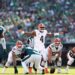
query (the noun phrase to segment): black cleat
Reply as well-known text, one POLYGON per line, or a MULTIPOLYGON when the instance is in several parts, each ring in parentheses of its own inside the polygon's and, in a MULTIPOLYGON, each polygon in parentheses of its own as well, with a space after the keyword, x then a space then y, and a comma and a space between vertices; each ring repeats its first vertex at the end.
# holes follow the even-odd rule
POLYGON ((45 74, 44 69, 42 70, 42 74, 45 74))
POLYGON ((33 66, 33 70, 36 72, 37 72, 37 68, 36 70, 35 66, 33 66))
POLYGON ((18 70, 15 70, 15 74, 18 74, 18 70))
POLYGON ((50 72, 52 75, 55 71, 55 68, 51 68, 50 72))
POLYGON ((24 74, 30 74, 28 72, 24 74))
POLYGON ((17 74, 18 74, 18 72, 17 67, 14 67, 14 73, 17 74))

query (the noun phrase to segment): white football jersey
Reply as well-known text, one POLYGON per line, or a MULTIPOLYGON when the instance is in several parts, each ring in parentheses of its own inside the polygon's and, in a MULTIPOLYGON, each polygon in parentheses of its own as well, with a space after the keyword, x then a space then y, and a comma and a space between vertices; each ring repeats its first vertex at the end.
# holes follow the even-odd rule
POLYGON ((37 35, 33 38, 34 40, 34 49, 42 50, 43 46, 45 49, 44 43, 45 45, 45 38, 47 34, 47 30, 41 30, 43 31, 35 30, 36 34, 37 35))
POLYGON ((22 53, 23 46, 22 48, 17 48, 15 45, 12 49, 12 52, 14 52, 16 56, 22 53))
POLYGON ((63 46, 62 44, 59 44, 59 46, 55 46, 55 44, 53 43, 48 46, 51 48, 52 52, 58 52, 62 50, 63 46))
POLYGON ((71 50, 69 50, 68 54, 72 57, 74 57, 75 59, 75 53, 71 50))

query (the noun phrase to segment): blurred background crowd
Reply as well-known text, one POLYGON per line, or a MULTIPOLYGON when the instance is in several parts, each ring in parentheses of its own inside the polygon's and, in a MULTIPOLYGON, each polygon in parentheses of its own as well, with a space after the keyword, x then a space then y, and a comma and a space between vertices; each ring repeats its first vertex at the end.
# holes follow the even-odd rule
MULTIPOLYGON (((62 38, 64 44, 65 43, 75 43, 75 0, 0 0, 0 25, 2 25, 10 32, 6 34, 6 40, 9 41, 13 41, 17 40, 16 34, 17 32, 18 37, 21 35, 18 32, 19 29, 24 29, 26 31, 31 31, 35 29, 39 23, 44 23, 48 32, 56 33, 60 33, 60 36, 58 37, 62 38)), ((21 37, 20 39, 24 40, 25 42, 25 37, 21 37)))

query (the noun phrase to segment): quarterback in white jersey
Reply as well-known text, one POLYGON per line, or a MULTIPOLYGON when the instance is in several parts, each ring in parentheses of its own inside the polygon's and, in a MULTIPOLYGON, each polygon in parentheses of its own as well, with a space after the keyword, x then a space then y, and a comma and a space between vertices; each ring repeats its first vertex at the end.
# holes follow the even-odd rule
POLYGON ((22 31, 22 34, 29 35, 27 36, 32 36, 33 38, 34 45, 34 49, 39 51, 44 50, 42 49, 46 47, 44 45, 45 43, 45 38, 47 35, 50 36, 53 34, 47 32, 47 30, 45 30, 45 25, 41 23, 38 25, 38 29, 35 30, 31 32, 26 32, 22 31))
POLYGON ((67 55, 68 61, 67 62, 67 66, 65 71, 66 71, 67 74, 70 66, 71 66, 75 59, 75 47, 72 48, 72 49, 68 51, 67 55))
POLYGON ((47 30, 43 30, 39 31, 40 30, 35 30, 36 34, 37 35, 33 38, 34 40, 34 49, 38 51, 39 49, 39 52, 43 51, 45 48, 44 43, 45 45, 45 38, 47 34, 47 30))
MULTIPOLYGON (((43 57, 43 61, 41 61, 41 65, 44 66, 45 66, 45 63, 43 63, 47 61, 46 53, 45 44, 45 39, 48 33, 47 30, 43 29, 45 28, 43 24, 39 24, 38 27, 38 29, 34 30, 36 34, 37 35, 33 38, 34 44, 34 50, 36 50, 40 52, 43 57)), ((45 68, 45 73, 48 73, 47 66, 45 68)))
POLYGON ((2 73, 5 73, 6 68, 8 68, 13 62, 14 69, 14 73, 18 73, 17 67, 16 66, 16 62, 17 58, 19 58, 22 52, 23 47, 23 43, 21 41, 17 41, 16 43, 16 47, 15 45, 10 52, 9 52, 7 61, 3 70, 2 73))
MULTIPOLYGON (((60 70, 61 62, 61 52, 63 51, 61 51, 63 47, 62 43, 61 45, 61 40, 59 38, 55 38, 53 42, 53 43, 48 46, 48 59, 49 63, 52 63, 52 69, 54 67, 55 69, 55 65, 59 66, 58 67, 58 73, 62 71, 60 70), (57 60, 57 63, 56 62, 57 60), (56 64, 55 64, 55 63, 56 63, 56 64)), ((51 70, 50 72, 52 73, 51 70)))

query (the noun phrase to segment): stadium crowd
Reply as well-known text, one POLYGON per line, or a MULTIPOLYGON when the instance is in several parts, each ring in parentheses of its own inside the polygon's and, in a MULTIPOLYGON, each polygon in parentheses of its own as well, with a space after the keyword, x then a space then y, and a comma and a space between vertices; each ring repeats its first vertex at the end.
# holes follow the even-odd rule
MULTIPOLYGON (((14 30, 17 30, 17 26, 21 25, 23 28, 24 29, 27 31, 31 31, 36 27, 38 23, 44 23, 46 27, 49 32, 53 32, 55 33, 60 32, 61 34, 64 33, 63 37, 62 35, 61 37, 64 39, 62 40, 68 42, 66 43, 73 42, 74 44, 75 40, 74 38, 75 36, 75 17, 74 19, 75 11, 75 3, 74 3, 75 1, 73 0, 38 0, 34 1, 34 0, 31 1, 27 0, 25 3, 24 0, 20 1, 16 0, 10 1, 12 0, 6 0, 6 1, 3 6, 4 6, 1 10, 0 15, 1 19, 0 17, 0 26, 1 24, 8 28, 8 25, 10 29, 11 27, 10 31, 11 33, 9 34, 14 33, 14 30)), ((14 37, 16 36, 12 34, 13 38, 14 37)))
MULTIPOLYGON (((61 40, 59 39, 56 40, 56 46, 55 44, 51 44, 49 47, 49 50, 54 50, 55 48, 55 52, 56 51, 62 48, 64 51, 63 47, 64 48, 62 44, 61 46, 61 41, 64 45, 64 43, 74 43, 75 45, 75 33, 74 35, 75 31, 75 8, 74 10, 75 6, 75 1, 73 0, 26 0, 28 1, 22 0, 1 0, 0 3, 0 25, 1 25, 6 29, 6 33, 1 27, 0 32, 1 32, 0 34, 0 38, 5 40, 5 39, 7 40, 3 42, 0 44, 5 43, 5 45, 9 45, 12 49, 12 45, 16 45, 15 44, 17 40, 21 40, 24 44, 24 45, 20 42, 23 46, 30 43, 32 39, 30 38, 34 38, 35 40, 35 37, 39 36, 38 33, 40 33, 40 35, 41 35, 39 40, 43 42, 42 43, 44 42, 45 46, 47 43, 48 45, 53 42, 52 41, 53 37, 61 38, 61 40), (45 35, 41 34, 43 33, 42 29, 46 30, 43 28, 45 28, 48 30, 44 32, 45 35), (45 42, 45 37, 48 34, 50 37, 47 37, 45 42), (51 36, 49 35, 54 34, 54 36, 51 36), (32 36, 28 36, 26 35, 31 35, 32 33, 32 36), (37 30, 34 30, 35 29, 38 28, 37 30), (33 30, 35 31, 33 32, 32 32, 33 30), (42 37, 43 36, 44 36, 44 38, 42 37), (43 41, 41 40, 44 39, 43 41), (52 48, 55 47, 54 49, 52 48), (40 23, 40 27, 39 25, 40 23)), ((69 56, 72 56, 70 57, 75 58, 74 55, 75 57, 75 48, 72 49, 73 51, 69 51, 69 56), (72 52, 74 51, 74 53, 72 52)), ((38 47, 38 43, 36 41, 37 46, 34 50, 38 49, 40 47, 41 50, 45 50, 43 49, 45 48, 41 49, 43 44, 40 44, 39 47, 38 47)), ((7 47, 7 49, 3 47, 3 50, 7 50, 6 54, 8 54, 9 50, 7 47)), ((67 66, 71 65, 70 60, 68 65, 67 63, 67 66)), ((44 59, 44 63, 48 61, 44 59)), ((64 50, 65 55, 64 58, 65 58, 67 51, 66 54, 64 50)), ((41 55, 43 53, 39 51, 41 55)), ((13 66, 16 68, 16 65, 13 66)), ((17 48, 16 46, 16 50, 17 52, 17 48)), ((0 53, 3 53, 1 51, 0 51, 0 53)), ((61 55, 59 53, 59 55, 57 57, 61 55)), ((33 54, 35 54, 34 51, 33 54)), ((37 38, 36 39, 38 42, 37 38)), ((1 56, 2 54, 0 54, 1 56)), ((42 57, 44 58, 44 56, 42 57)), ((68 49, 67 50, 68 52, 68 49)), ((60 60, 61 62, 61 59, 60 60)))
MULTIPOLYGON (((9 29, 10 35, 12 32, 13 37, 12 35, 12 38, 15 38, 15 35, 13 34, 15 29, 16 32, 17 30, 17 26, 21 25, 23 28, 24 29, 27 31, 32 31, 35 27, 36 29, 37 24, 40 23, 44 23, 46 27, 49 32, 57 33, 60 32, 62 36, 60 37, 63 38, 64 43, 66 41, 67 43, 71 42, 74 43, 75 41, 74 36, 75 38, 75 16, 74 18, 75 14, 75 1, 73 0, 35 0, 37 1, 33 0, 26 0, 28 1, 21 0, 17 1, 19 0, 6 0, 4 1, 2 0, 3 4, 3 5, 0 12, 0 25, 4 25, 8 30, 9 27, 10 31, 9 29)), ((6 38, 9 40, 8 38, 10 37, 6 38)))

